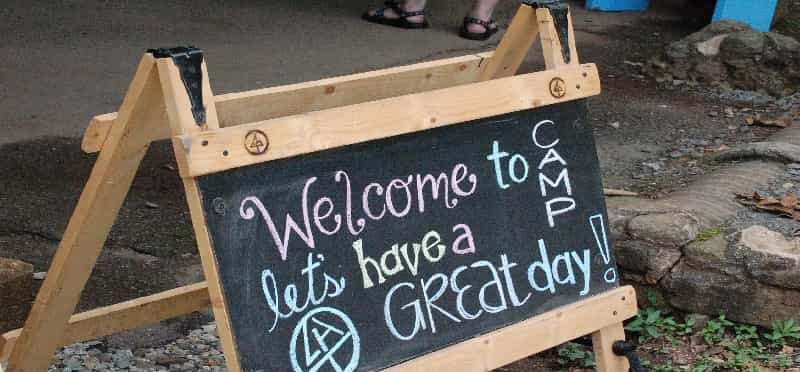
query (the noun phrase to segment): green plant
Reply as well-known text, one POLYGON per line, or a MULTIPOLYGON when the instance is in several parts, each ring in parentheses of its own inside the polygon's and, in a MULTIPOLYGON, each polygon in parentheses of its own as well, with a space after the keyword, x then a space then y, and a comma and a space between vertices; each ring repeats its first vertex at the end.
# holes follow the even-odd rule
POLYGON ((657 292, 653 289, 651 288, 647 288, 646 295, 646 297, 650 306, 653 307, 658 306, 658 296, 657 292))
POLYGON ((726 329, 734 325, 732 322, 726 319, 724 314, 720 314, 718 318, 710 320, 706 325, 701 331, 700 333, 703 337, 706 343, 710 345, 719 343, 723 339, 726 329))
POLYGON ((708 353, 704 353, 696 360, 695 365, 691 367, 690 372, 711 372, 717 370, 718 366, 712 359, 708 353))
POLYGON ((677 323, 676 333, 680 336, 687 336, 693 333, 695 324, 696 324, 696 319, 693 317, 687 317, 685 323, 677 323))
POLYGON ((788 368, 792 366, 794 364, 790 358, 784 354, 779 354, 775 356, 775 362, 777 367, 782 368, 788 368))
POLYGON ((661 336, 661 333, 659 329, 662 322, 661 311, 654 308, 646 308, 638 312, 636 318, 625 327, 626 330, 639 333, 640 335, 640 342, 650 338, 656 338, 661 336))
POLYGON ((763 336, 777 346, 783 346, 790 342, 800 341, 800 325, 796 324, 794 320, 790 319, 785 321, 777 321, 773 322, 771 333, 766 334, 763 336))
POLYGON ((666 361, 668 362, 654 366, 653 369, 654 372, 679 372, 682 370, 678 368, 677 368, 672 365, 672 361, 666 361))
POLYGON ((753 326, 743 325, 736 325, 734 328, 735 340, 739 342, 745 342, 755 340, 759 338, 757 331, 757 327, 753 326))
POLYGON ((557 350, 558 358, 557 360, 560 365, 571 365, 578 364, 583 367, 594 367, 595 365, 594 356, 592 352, 583 350, 582 346, 575 343, 570 342, 560 345, 557 350))
POLYGON ((696 241, 700 242, 705 241, 719 234, 722 231, 718 228, 710 228, 712 229, 708 229, 701 232, 695 237, 695 241, 696 241))

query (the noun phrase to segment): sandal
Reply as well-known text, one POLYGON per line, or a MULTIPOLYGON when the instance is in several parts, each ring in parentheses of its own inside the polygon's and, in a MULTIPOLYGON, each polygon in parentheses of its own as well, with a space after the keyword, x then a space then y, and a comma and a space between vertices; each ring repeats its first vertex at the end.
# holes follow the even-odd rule
POLYGON ((498 27, 497 23, 493 20, 486 21, 476 18, 468 16, 464 18, 464 22, 459 34, 462 37, 471 40, 476 40, 481 41, 485 40, 489 38, 498 31, 498 27), (467 27, 470 24, 475 24, 483 26, 486 31, 478 33, 474 32, 470 32, 467 27))
POLYGON ((416 16, 425 15, 425 11, 423 10, 408 12, 402 9, 400 5, 393 0, 387 0, 384 4, 386 7, 376 10, 373 15, 366 11, 362 16, 363 19, 369 22, 408 29, 416 29, 427 28, 429 25, 426 19, 421 22, 410 22, 407 18, 416 16), (388 18, 384 16, 384 12, 388 9, 393 10, 398 16, 398 18, 388 18))

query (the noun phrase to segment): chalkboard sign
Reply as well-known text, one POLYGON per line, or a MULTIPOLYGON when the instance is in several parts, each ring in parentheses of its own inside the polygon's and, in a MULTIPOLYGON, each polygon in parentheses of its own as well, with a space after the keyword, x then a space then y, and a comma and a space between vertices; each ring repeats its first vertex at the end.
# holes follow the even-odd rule
POLYGON ((610 253, 608 227, 597 156, 583 101, 574 101, 238 168, 196 178, 242 370, 295 371, 369 371, 384 368, 619 286, 614 260, 610 253))

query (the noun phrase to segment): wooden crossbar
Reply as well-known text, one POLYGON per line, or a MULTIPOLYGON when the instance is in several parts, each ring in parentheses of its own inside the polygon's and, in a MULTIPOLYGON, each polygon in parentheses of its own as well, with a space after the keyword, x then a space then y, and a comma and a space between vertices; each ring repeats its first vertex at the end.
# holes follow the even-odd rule
MULTIPOLYGON (((76 314, 71 317, 59 345, 63 346, 78 342, 95 339, 100 337, 150 324, 210 307, 207 285, 204 281, 194 284, 177 288, 151 295, 76 314)), ((14 346, 23 329, 17 329, 0 335, 0 361, 7 361, 14 346)))
MULTIPOLYGON (((631 286, 624 286, 547 312, 527 320, 437 351, 401 364, 387 370, 389 372, 416 371, 439 371, 484 372, 506 365, 559 344, 593 333, 600 329, 607 333, 622 329, 622 321, 636 315, 637 307, 635 292, 631 286)), ((601 343, 593 343, 595 354, 605 355, 610 354, 610 350, 605 350, 601 343)), ((610 370, 607 372, 622 372, 622 370, 610 370)))
MULTIPOLYGON (((493 52, 486 52, 477 54, 444 59, 301 83, 220 95, 213 97, 218 111, 220 127, 229 127, 241 124, 381 99, 396 96, 445 88, 479 81, 493 52)), ((94 116, 83 135, 82 148, 84 152, 91 153, 100 151, 111 127, 116 119, 116 112, 94 116)), ((166 126, 153 135, 159 141, 170 137, 170 128, 166 126)))
POLYGON ((187 167, 179 167, 190 172, 182 175, 194 177, 219 171, 292 156, 464 122, 471 120, 593 96, 600 93, 600 80, 595 64, 584 64, 543 71, 444 89, 325 110, 181 136, 175 140, 184 153, 187 167), (257 156, 250 154, 245 145, 245 136, 252 130, 261 130, 269 139, 269 148, 265 153, 257 156), (552 94, 549 85, 554 78, 560 78, 564 83, 566 91, 559 97, 552 94))

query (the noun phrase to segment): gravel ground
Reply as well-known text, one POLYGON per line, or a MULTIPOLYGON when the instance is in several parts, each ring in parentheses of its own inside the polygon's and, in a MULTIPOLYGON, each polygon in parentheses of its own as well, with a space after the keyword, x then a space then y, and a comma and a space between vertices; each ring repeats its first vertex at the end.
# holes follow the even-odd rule
POLYGON ((49 371, 54 372, 97 371, 226 371, 224 357, 220 349, 219 340, 216 333, 216 325, 212 323, 192 331, 186 336, 159 347, 132 349, 116 348, 109 348, 103 343, 99 341, 93 341, 73 344, 64 348, 57 353, 49 371))

